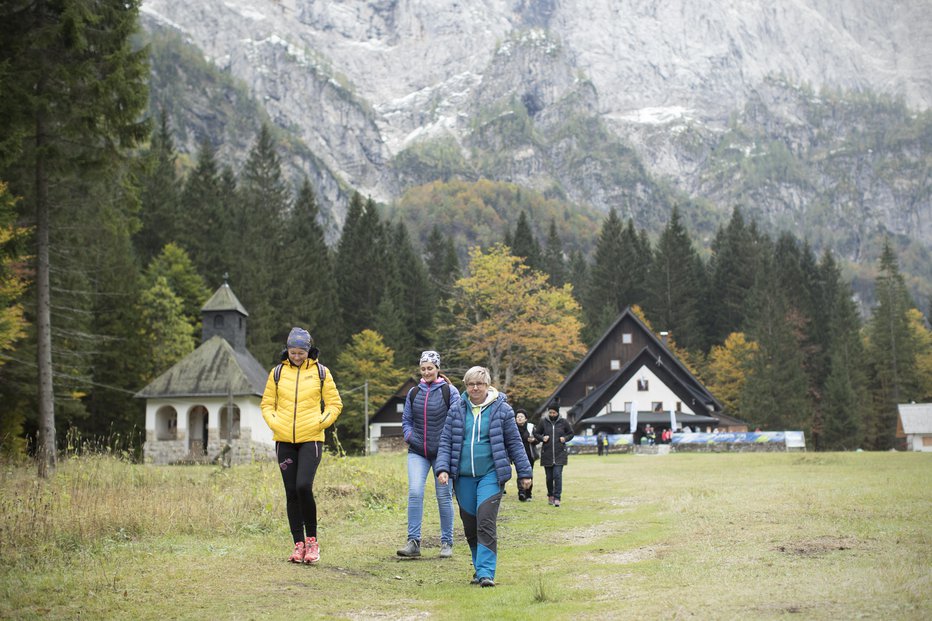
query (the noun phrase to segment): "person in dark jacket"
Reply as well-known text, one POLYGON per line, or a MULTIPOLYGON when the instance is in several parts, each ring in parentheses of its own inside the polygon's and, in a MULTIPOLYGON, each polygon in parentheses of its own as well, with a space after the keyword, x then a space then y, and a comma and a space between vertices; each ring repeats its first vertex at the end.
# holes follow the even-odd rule
POLYGON ((457 408, 451 408, 441 436, 435 471, 441 484, 452 478, 466 538, 470 548, 474 570, 472 582, 483 587, 494 587, 497 561, 497 516, 504 486, 512 474, 512 461, 516 467, 519 483, 526 488, 531 483, 532 471, 515 420, 515 415, 504 394, 491 386, 490 372, 485 367, 471 367, 464 376, 466 387, 457 408))
MULTIPOLYGON (((532 472, 536 458, 536 449, 537 441, 532 432, 534 427, 528 423, 526 410, 522 408, 515 409, 515 418, 524 448, 531 466, 532 472)), ((532 500, 532 485, 528 485, 526 489, 522 487, 519 482, 518 489, 518 497, 521 502, 532 500)))
POLYGON ((534 435, 540 443, 541 463, 545 470, 549 504, 558 507, 561 503, 563 477, 562 471, 568 460, 568 452, 566 444, 575 436, 568 421, 560 416, 558 406, 552 402, 548 407, 547 415, 543 416, 540 422, 535 428, 534 435))
POLYGON ((428 350, 421 353, 419 367, 421 379, 406 398, 402 418, 403 435, 408 447, 407 467, 408 477, 407 545, 396 552, 399 556, 411 558, 421 556, 420 543, 425 485, 427 474, 432 468, 435 476, 435 490, 440 517, 441 537, 440 557, 447 558, 453 555, 453 511, 451 486, 446 482, 441 484, 437 479, 437 452, 442 431, 450 410, 459 407, 460 396, 456 389, 449 385, 449 380, 440 373, 440 356, 436 351, 428 350))

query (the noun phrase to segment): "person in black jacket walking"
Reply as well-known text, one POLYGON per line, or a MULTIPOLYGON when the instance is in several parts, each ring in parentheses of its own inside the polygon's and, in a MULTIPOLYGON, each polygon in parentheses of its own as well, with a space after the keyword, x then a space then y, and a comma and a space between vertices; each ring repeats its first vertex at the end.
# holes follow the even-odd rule
POLYGON ((550 403, 546 414, 534 430, 534 435, 540 444, 540 456, 541 464, 545 470, 549 504, 558 507, 561 503, 563 477, 562 471, 568 460, 568 452, 566 444, 575 436, 568 421, 560 416, 558 406, 554 403, 550 403))
MULTIPOLYGON (((528 423, 527 418, 527 411, 522 408, 515 409, 515 417, 516 421, 523 445, 532 469, 537 458, 537 441, 533 434, 533 426, 528 423)), ((532 500, 532 484, 525 488, 518 484, 518 500, 523 502, 532 500)))
POLYGON ((452 486, 445 481, 441 483, 437 479, 437 455, 440 438, 450 410, 459 409, 460 394, 440 371, 440 355, 435 351, 429 350, 422 353, 419 361, 420 381, 406 397, 402 418, 403 435, 408 447, 407 469, 408 473, 408 521, 407 544, 396 552, 399 556, 412 558, 421 556, 420 542, 426 477, 433 468, 436 495, 440 517, 441 535, 440 557, 449 559, 453 551, 453 523, 452 486))

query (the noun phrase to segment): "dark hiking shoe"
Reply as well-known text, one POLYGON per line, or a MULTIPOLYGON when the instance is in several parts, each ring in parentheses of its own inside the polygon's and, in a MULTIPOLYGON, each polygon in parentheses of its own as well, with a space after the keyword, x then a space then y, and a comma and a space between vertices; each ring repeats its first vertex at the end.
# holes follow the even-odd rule
POLYGON ((484 588, 489 587, 494 587, 495 585, 494 581, 488 577, 481 577, 479 580, 479 585, 484 588))
POLYGON ((397 550, 397 555, 402 557, 411 558, 421 557, 419 541, 413 539, 408 541, 404 548, 397 550))

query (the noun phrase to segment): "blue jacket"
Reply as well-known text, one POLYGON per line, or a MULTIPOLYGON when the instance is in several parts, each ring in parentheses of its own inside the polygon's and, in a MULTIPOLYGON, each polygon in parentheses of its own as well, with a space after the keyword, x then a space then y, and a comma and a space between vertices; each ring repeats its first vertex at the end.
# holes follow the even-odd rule
MULTIPOLYGON (((499 484, 504 485, 511 477, 511 462, 515 464, 519 479, 532 478, 532 470, 520 437, 513 410, 507 402, 505 394, 496 392, 493 401, 483 408, 481 416, 489 416, 488 436, 491 447, 494 466, 499 484)), ((447 472, 454 480, 460 475, 459 468, 460 458, 463 453, 465 436, 466 416, 472 417, 471 408, 467 395, 463 393, 456 408, 451 407, 441 436, 435 469, 435 473, 447 472)))
MULTIPOLYGON (((442 378, 438 378, 434 383, 428 384, 423 380, 414 388, 415 392, 411 400, 405 395, 402 419, 403 435, 410 451, 431 460, 436 456, 441 434, 449 412, 442 393, 442 384, 447 382, 442 378)), ((460 396, 456 388, 450 385, 450 410, 459 407, 460 396)))

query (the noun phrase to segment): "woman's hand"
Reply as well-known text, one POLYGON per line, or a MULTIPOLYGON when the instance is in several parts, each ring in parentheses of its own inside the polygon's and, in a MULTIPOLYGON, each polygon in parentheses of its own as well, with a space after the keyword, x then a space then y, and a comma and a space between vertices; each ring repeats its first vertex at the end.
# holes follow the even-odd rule
POLYGON ((526 490, 530 488, 532 483, 532 479, 530 478, 526 478, 522 479, 518 479, 520 480, 518 482, 522 489, 526 490))
POLYGON ((547 443, 549 441, 550 437, 549 435, 546 435, 542 437, 542 441, 543 443, 547 443))
POLYGON ((445 485, 448 483, 449 477, 448 473, 444 472, 441 472, 437 477, 438 484, 445 485))

